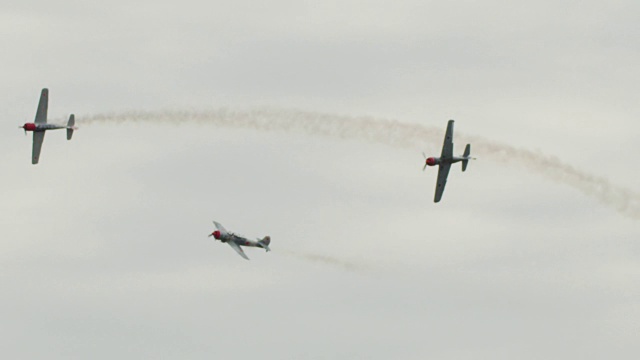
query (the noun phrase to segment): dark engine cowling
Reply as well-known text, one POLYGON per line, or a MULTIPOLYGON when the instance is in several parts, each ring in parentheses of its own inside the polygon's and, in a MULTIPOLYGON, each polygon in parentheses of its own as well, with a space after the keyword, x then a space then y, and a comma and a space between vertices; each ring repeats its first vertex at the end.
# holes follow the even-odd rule
POLYGON ((439 158, 431 157, 430 157, 426 159, 426 164, 430 166, 434 166, 440 163, 439 158))
POLYGON ((37 128, 36 124, 32 123, 25 123, 23 126, 24 130, 27 131, 35 131, 37 128))

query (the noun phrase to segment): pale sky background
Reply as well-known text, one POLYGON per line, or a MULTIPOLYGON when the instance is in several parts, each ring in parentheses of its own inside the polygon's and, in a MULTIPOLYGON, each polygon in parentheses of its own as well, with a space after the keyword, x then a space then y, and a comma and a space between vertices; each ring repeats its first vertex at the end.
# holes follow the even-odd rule
MULTIPOLYGON (((423 151, 437 155, 442 144, 429 140, 412 150, 364 141, 221 127, 199 123, 84 123, 83 117, 115 112, 270 108, 352 116, 371 116, 444 129, 448 119, 456 119, 456 137, 475 136, 560 158, 563 162, 638 195, 640 19, 639 1, 403 1, 135 2, 116 2, 24 1, 0 5, 1 184, 0 221, 0 354, 7 359, 218 359, 637 359, 640 355, 640 221, 544 174, 482 153, 463 175, 458 164, 452 168, 442 203, 432 203, 436 170, 421 171, 423 151), (39 165, 31 166, 31 137, 25 138, 17 127, 34 118, 40 88, 50 88, 49 118, 60 119, 74 111, 80 129, 68 143, 63 131, 47 133, 39 165), (207 238, 215 218, 231 230, 252 237, 272 236, 272 253, 249 248, 247 262, 227 246, 207 238)), ((459 140, 454 151, 461 154, 464 143, 459 140)))

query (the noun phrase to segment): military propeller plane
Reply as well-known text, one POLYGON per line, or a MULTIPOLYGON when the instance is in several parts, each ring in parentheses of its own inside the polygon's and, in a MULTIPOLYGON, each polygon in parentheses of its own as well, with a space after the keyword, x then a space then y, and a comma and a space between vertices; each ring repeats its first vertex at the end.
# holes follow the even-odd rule
POLYGON ((466 170, 469 160, 474 158, 470 157, 470 144, 467 144, 464 153, 462 157, 457 157, 453 156, 453 144, 452 140, 453 136, 454 120, 449 120, 443 145, 442 152, 440 157, 426 157, 423 152, 425 159, 425 164, 423 168, 423 172, 427 166, 439 165, 434 201, 436 203, 440 201, 444 191, 448 175, 450 168, 453 163, 462 162, 462 172, 466 170))
POLYGON ((36 115, 33 123, 26 123, 20 127, 24 129, 26 135, 27 131, 33 131, 32 165, 38 163, 45 132, 46 130, 67 129, 67 140, 71 140, 73 133, 73 131, 77 129, 75 126, 75 119, 73 114, 70 115, 67 125, 63 125, 47 124, 48 100, 48 89, 42 89, 36 115))
POLYGON ((229 244, 239 255, 248 260, 249 259, 240 246, 244 246, 257 247, 264 248, 267 252, 270 251, 269 245, 270 243, 270 237, 266 236, 262 239, 258 239, 255 241, 247 239, 243 237, 227 231, 219 222, 213 221, 216 228, 216 230, 207 236, 213 236, 216 240, 220 240, 221 242, 229 244))

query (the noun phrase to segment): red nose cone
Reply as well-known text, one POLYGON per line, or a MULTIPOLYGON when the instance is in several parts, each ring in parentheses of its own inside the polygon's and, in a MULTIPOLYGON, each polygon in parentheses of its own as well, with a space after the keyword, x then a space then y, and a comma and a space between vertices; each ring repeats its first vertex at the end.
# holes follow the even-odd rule
POLYGON ((433 157, 429 157, 426 161, 427 165, 431 166, 435 166, 436 164, 436 159, 433 157))
POLYGON ((36 129, 36 124, 32 123, 25 123, 23 126, 23 128, 27 131, 35 131, 36 129))
POLYGON ((221 235, 220 231, 217 230, 212 233, 214 237, 214 238, 219 240, 221 235))

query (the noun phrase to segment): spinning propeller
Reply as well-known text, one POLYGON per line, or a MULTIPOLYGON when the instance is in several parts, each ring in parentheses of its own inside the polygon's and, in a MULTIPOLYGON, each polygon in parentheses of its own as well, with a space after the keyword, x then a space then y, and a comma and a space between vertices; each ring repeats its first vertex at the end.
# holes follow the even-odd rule
POLYGON ((422 170, 425 171, 425 168, 426 170, 428 164, 427 164, 426 160, 427 162, 427 157, 425 153, 424 152, 422 153, 425 160, 425 163, 422 170))

